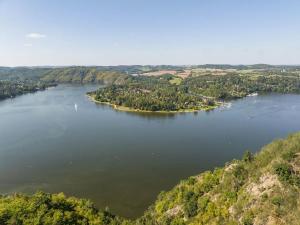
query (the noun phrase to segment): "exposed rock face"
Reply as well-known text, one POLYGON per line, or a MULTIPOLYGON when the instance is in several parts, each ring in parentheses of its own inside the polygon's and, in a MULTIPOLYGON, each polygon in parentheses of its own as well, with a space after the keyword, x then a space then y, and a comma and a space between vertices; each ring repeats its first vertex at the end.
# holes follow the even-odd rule
POLYGON ((223 168, 216 169, 212 172, 208 171, 180 182, 175 188, 168 192, 163 193, 156 202, 145 215, 144 218, 148 215, 149 224, 201 224, 205 225, 216 224, 245 225, 243 224, 264 225, 299 225, 300 215, 300 133, 296 133, 283 140, 277 140, 266 146, 256 156, 246 157, 242 160, 234 160, 223 168))
POLYGON ((272 192, 272 188, 277 187, 282 188, 282 186, 276 175, 268 173, 266 173, 259 178, 259 182, 257 183, 251 183, 247 188, 248 193, 254 197, 260 197, 265 194, 271 194, 272 192))

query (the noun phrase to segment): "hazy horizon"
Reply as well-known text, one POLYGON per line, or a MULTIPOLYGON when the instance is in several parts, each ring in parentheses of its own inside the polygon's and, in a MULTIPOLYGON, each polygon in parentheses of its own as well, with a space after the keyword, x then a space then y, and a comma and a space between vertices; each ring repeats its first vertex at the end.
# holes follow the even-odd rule
POLYGON ((122 0, 104 1, 74 1, 68 0, 64 1, 12 0, 0 0, 0 65, 12 67, 33 66, 105 66, 128 65, 192 65, 215 64, 246 65, 260 64, 283 65, 299 65, 300 51, 300 16, 298 12, 300 2, 295 0, 284 1, 280 0, 268 1, 240 1, 236 0, 220 1, 199 1, 193 0, 183 1, 175 0, 157 1, 122 0))
POLYGON ((20 68, 24 67, 31 68, 39 68, 37 67, 44 68, 48 68, 46 67, 53 68, 72 67, 109 67, 128 66, 179 66, 177 67, 183 66, 181 67, 187 66, 185 67, 192 66, 203 66, 208 65, 206 66, 215 65, 222 66, 220 65, 233 66, 250 66, 259 65, 280 66, 300 66, 300 64, 268 64, 264 63, 248 64, 223 64, 209 63, 207 64, 129 64, 109 65, 63 65, 22 65, 10 66, 6 66, 0 65, 0 67, 15 68, 20 68))

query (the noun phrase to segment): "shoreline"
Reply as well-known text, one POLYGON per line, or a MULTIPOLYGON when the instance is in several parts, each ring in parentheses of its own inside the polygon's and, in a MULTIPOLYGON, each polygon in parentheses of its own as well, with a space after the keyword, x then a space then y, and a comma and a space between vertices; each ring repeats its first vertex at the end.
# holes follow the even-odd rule
POLYGON ((204 107, 201 109, 189 109, 174 111, 152 111, 137 109, 132 108, 123 106, 121 106, 107 102, 103 102, 95 100, 94 95, 92 95, 86 94, 86 95, 89 99, 91 101, 98 104, 108 105, 112 107, 115 110, 126 112, 130 112, 149 113, 163 113, 168 114, 187 113, 193 113, 201 111, 209 111, 218 108, 223 103, 218 102, 218 104, 214 106, 210 106, 204 107))

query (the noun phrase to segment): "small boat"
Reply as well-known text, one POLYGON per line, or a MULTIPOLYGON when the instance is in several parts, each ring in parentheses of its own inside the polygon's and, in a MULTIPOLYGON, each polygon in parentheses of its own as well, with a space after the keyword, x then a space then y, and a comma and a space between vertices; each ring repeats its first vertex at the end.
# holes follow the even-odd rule
POLYGON ((258 93, 250 93, 252 94, 248 94, 247 97, 251 97, 258 96, 258 93))
POLYGON ((229 103, 223 103, 220 108, 221 111, 228 109, 230 109, 232 107, 232 103, 228 102, 229 103))
POLYGON ((77 104, 75 103, 74 107, 76 112, 77 112, 78 108, 77 104))

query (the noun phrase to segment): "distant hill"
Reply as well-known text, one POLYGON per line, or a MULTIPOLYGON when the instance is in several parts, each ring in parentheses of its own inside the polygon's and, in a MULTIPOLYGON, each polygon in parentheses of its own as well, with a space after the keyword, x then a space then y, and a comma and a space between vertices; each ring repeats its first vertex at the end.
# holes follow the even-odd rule
POLYGON ((106 84, 113 83, 122 83, 127 76, 120 68, 113 69, 105 67, 51 67, 44 68, 36 67, 16 67, 12 68, 6 67, 0 67, 0 80, 22 80, 20 81, 29 80, 40 80, 44 82, 69 83, 102 83, 106 84))
POLYGON ((103 70, 96 67, 68 67, 66 68, 55 68, 51 70, 44 73, 41 79, 43 81, 55 82, 60 83, 102 83, 106 84, 113 83, 119 84, 123 83, 127 76, 125 73, 119 71, 111 70, 103 70))
POLYGON ((256 156, 247 151, 241 160, 233 160, 224 167, 202 173, 182 181, 170 191, 161 193, 154 204, 146 211, 142 217, 135 220, 128 220, 115 216, 106 210, 102 211, 95 208, 91 201, 75 198, 68 198, 62 194, 50 194, 40 193, 30 196, 19 194, 0 197, 0 224, 69 224, 89 224, 100 225, 104 224, 125 225, 133 224, 138 225, 181 225, 185 224, 206 225, 298 225, 300 220, 300 133, 296 133, 285 139, 276 140, 266 146, 256 156))
POLYGON ((189 73, 196 74, 200 72, 196 69, 212 69, 223 70, 217 72, 231 73, 231 70, 237 70, 236 72, 243 70, 245 70, 241 72, 245 73, 245 71, 254 72, 251 70, 258 70, 260 74, 262 69, 271 73, 286 72, 293 75, 299 74, 300 66, 277 66, 264 64, 250 65, 230 65, 207 64, 205 65, 185 65, 180 66, 168 65, 131 65, 109 66, 77 66, 55 67, 47 66, 49 67, 0 67, 0 80, 39 80, 47 82, 68 83, 88 83, 121 84, 131 75, 135 76, 142 75, 146 75, 150 73, 161 73, 161 71, 175 71, 178 76, 179 76, 183 73, 191 74, 189 73))
POLYGON ((51 68, 45 68, 25 67, 0 67, 0 80, 22 80, 20 81, 29 80, 37 80, 41 78, 45 73, 51 70, 51 68))

